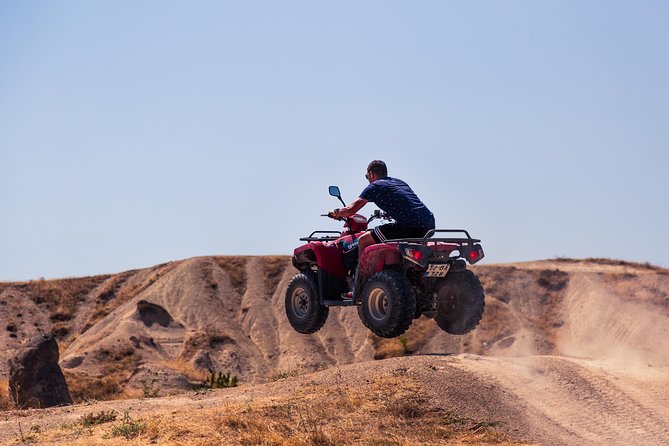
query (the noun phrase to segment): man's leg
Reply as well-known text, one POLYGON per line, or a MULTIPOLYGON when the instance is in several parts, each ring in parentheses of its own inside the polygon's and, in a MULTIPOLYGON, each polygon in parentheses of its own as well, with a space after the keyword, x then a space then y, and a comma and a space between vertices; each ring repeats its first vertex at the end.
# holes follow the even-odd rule
POLYGON ((365 248, 376 243, 376 240, 372 236, 370 231, 366 231, 358 240, 358 263, 355 270, 354 279, 352 290, 352 296, 355 300, 358 286, 359 286, 360 260, 363 252, 365 248))
POLYGON ((376 243, 377 243, 374 239, 370 231, 366 231, 358 240, 358 259, 360 259, 363 252, 365 248, 376 243))

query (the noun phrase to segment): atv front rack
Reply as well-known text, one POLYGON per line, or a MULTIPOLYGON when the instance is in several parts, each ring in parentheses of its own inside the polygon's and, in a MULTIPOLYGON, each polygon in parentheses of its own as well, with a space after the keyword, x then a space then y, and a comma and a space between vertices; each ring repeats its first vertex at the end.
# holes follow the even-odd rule
POLYGON ((300 238, 299 240, 308 242, 317 241, 330 241, 335 240, 341 236, 341 231, 314 231, 307 237, 300 238), (337 234, 335 235, 331 235, 325 236, 315 237, 316 234, 337 234))

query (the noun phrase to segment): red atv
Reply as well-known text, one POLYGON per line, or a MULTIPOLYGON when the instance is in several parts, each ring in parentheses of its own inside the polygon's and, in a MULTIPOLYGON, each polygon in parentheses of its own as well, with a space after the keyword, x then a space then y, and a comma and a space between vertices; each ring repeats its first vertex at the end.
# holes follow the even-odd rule
MULTIPOLYGON (((437 229, 429 231, 423 238, 399 239, 367 247, 358 260, 357 239, 374 219, 391 219, 378 209, 369 219, 357 214, 344 219, 344 231, 315 231, 309 236, 299 240, 308 242, 294 250, 292 263, 300 272, 294 276, 287 287, 285 303, 287 317, 293 328, 300 333, 308 334, 318 331, 327 320, 330 306, 357 306, 359 316, 365 326, 380 337, 391 338, 403 334, 415 319, 423 315, 434 318, 441 329, 451 334, 461 335, 471 331, 481 320, 484 309, 484 291, 476 275, 466 268, 466 261, 473 264, 485 257, 479 240, 472 239, 467 231, 458 229, 437 229), (443 238, 434 236, 443 233, 463 233, 467 238, 443 238), (358 263, 358 281, 353 278, 358 263)), ((344 204, 338 186, 330 186, 329 192, 344 204)))

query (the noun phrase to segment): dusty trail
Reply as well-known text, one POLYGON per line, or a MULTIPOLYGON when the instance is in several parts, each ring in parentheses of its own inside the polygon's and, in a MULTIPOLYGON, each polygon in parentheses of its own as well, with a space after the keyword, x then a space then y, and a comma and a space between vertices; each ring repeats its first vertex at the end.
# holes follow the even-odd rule
POLYGON ((578 445, 588 444, 617 445, 666 445, 669 438, 669 396, 666 389, 669 384, 669 369, 665 367, 654 367, 603 360, 555 357, 495 358, 487 357, 474 360, 463 359, 457 362, 457 366, 487 381, 494 382, 519 400, 515 405, 524 409, 532 439, 543 444, 578 445))

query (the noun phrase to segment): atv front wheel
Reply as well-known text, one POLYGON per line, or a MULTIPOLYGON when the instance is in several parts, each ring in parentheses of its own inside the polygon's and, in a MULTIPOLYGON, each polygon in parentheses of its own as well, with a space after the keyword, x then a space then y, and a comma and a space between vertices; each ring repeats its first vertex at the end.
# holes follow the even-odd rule
POLYGON ((448 274, 438 291, 437 302, 437 313, 435 319, 439 327, 446 332, 455 335, 463 335, 476 327, 482 318, 484 310, 484 292, 480 282, 476 275, 468 269, 464 271, 448 274))
POLYGON ((298 332, 304 334, 309 334, 317 332, 325 323, 329 314, 329 308, 319 303, 317 284, 315 274, 307 272, 296 274, 291 280, 286 291, 285 303, 286 315, 292 327, 298 332))
POLYGON ((359 315, 364 325, 379 337, 392 338, 401 335, 408 329, 412 322, 416 305, 416 300, 413 288, 407 278, 399 272, 390 270, 383 270, 371 276, 365 285, 362 292, 362 303, 359 309, 359 315))

